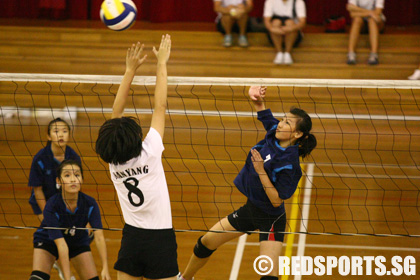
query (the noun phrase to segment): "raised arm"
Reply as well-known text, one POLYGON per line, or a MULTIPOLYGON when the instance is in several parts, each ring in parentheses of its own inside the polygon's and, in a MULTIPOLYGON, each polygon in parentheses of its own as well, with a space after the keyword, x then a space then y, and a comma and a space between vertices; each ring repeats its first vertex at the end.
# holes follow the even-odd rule
POLYGON ((170 56, 171 44, 171 39, 169 34, 162 36, 161 44, 158 51, 154 46, 153 51, 156 56, 158 61, 157 65, 156 84, 154 96, 154 109, 151 122, 151 127, 155 129, 161 136, 163 138, 164 134, 165 122, 165 116, 167 105, 167 62, 170 56))
POLYGON ((265 110, 264 100, 266 91, 266 87, 256 86, 251 86, 249 90, 249 95, 252 101, 257 112, 260 111, 265 110))
POLYGON ((131 84, 134 77, 138 68, 146 59, 147 55, 141 57, 143 50, 144 45, 138 42, 136 45, 134 44, 128 49, 126 57, 126 70, 120 85, 116 96, 114 102, 113 107, 112 118, 118 118, 122 117, 128 96, 130 89, 131 84))

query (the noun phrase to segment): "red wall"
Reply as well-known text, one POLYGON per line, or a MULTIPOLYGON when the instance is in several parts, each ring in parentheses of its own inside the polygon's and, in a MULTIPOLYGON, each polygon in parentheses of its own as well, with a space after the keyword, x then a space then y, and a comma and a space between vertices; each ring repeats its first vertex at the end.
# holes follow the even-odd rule
MULTIPOLYGON (((100 6, 103 0, 10 0, 6 1, 0 1, 0 17, 7 18, 40 18, 63 19, 91 19, 98 20, 100 6)), ((154 22, 185 21, 183 22, 196 21, 202 21, 209 22, 214 20, 215 16, 212 0, 134 0, 139 12, 138 19, 154 22)), ((387 24, 394 25, 409 25, 420 24, 420 0, 386 0, 384 13, 387 17, 387 24), (404 5, 400 4, 404 1, 404 5)), ((348 15, 345 7, 348 0, 306 0, 307 10, 307 21, 311 24, 322 24, 326 18, 332 15, 348 15)), ((261 17, 263 9, 264 0, 254 0, 254 4, 255 8, 252 12, 252 16, 261 17)))

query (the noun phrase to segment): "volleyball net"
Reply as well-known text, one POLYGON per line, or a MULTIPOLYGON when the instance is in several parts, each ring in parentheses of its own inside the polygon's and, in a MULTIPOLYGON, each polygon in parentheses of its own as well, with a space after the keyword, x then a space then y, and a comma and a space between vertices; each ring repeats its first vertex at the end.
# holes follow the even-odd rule
MULTIPOLYGON (((174 229, 181 231, 207 231, 215 223, 245 203, 246 199, 233 184, 234 179, 244 164, 248 151, 266 135, 262 125, 256 118, 256 113, 247 93, 250 85, 267 85, 266 107, 271 109, 276 117, 280 117, 293 106, 306 110, 312 118, 314 134, 318 141, 318 146, 302 164, 304 175, 294 196, 285 202, 288 219, 288 232, 306 234, 360 235, 420 237, 420 83, 413 81, 331 80, 210 78, 168 77, 168 107, 165 132, 163 162, 171 200, 174 229)), ((107 165, 95 154, 95 143, 100 126, 111 116, 112 105, 122 76, 10 74, 0 72, 0 228, 34 228, 40 225, 28 202, 30 191, 28 179, 33 156, 47 143, 47 124, 54 118, 64 118, 72 127, 70 145, 81 157, 85 176, 82 191, 95 198, 100 206, 104 229, 121 229, 124 223, 107 165)), ((149 129, 153 104, 155 77, 135 77, 125 115, 138 117, 145 133, 149 129)))

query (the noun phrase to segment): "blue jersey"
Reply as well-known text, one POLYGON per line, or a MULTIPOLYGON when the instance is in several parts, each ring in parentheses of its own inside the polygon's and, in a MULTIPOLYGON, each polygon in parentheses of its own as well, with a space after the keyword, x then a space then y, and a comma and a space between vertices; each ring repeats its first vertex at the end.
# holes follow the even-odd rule
MULTIPOLYGON (((35 156, 32 162, 29 178, 28 187, 37 187, 41 186, 46 199, 47 200, 52 196, 57 193, 56 182, 56 178, 57 176, 56 171, 60 163, 60 162, 55 159, 51 149, 51 142, 46 147, 40 150, 35 156)), ((65 155, 65 159, 71 159, 81 163, 81 160, 77 153, 70 147, 66 145, 65 155)), ((34 194, 33 189, 29 200, 30 204, 34 206, 38 206, 34 194)), ((37 214, 42 214, 40 213, 34 213, 37 214)))
MULTIPOLYGON (((258 111, 258 118, 263 124, 267 132, 264 140, 260 141, 257 145, 252 148, 258 150, 264 162, 264 168, 270 180, 275 187, 281 199, 285 200, 291 197, 294 193, 297 187, 299 181, 302 176, 302 172, 300 167, 299 158, 298 144, 284 148, 280 146, 275 136, 277 126, 279 122, 272 114, 270 109, 258 111)), ((285 211, 284 204, 278 207, 274 207, 270 201, 264 189, 258 174, 255 170, 251 158, 251 153, 249 153, 246 160, 245 165, 234 180, 235 186, 256 206, 265 212, 272 215, 282 215, 285 211)))
POLYGON ((75 246, 89 246, 88 230, 76 230, 73 228, 85 228, 88 223, 92 226, 92 228, 102 229, 102 225, 100 211, 97 203, 95 199, 79 191, 76 211, 72 212, 67 208, 61 194, 57 193, 48 200, 43 213, 44 218, 39 229, 34 234, 34 243, 41 242, 54 244, 54 240, 60 238, 64 237, 69 247, 75 246), (44 227, 51 227, 64 228, 67 230, 49 229, 44 229, 44 227))

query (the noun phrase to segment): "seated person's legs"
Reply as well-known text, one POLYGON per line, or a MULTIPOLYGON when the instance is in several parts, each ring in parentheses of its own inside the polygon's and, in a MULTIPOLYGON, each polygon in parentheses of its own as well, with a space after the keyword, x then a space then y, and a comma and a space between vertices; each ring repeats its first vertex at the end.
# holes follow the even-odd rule
POLYGON ((375 21, 371 16, 368 20, 369 34, 370 43, 371 47, 371 52, 368 60, 368 64, 373 65, 375 65, 379 63, 378 58, 378 54, 379 36, 379 32, 383 26, 384 24, 382 20, 378 21, 380 22, 375 21))
POLYGON ((239 28, 239 37, 238 42, 239 46, 244 47, 248 47, 248 40, 246 36, 247 29, 248 25, 248 14, 244 13, 238 20, 237 18, 237 24, 239 28))
POLYGON ((356 64, 356 56, 355 51, 358 40, 360 33, 360 31, 363 25, 363 18, 361 17, 354 17, 352 20, 351 28, 350 29, 349 40, 348 53, 347 64, 356 64))
MULTIPOLYGON (((285 38, 285 49, 284 60, 284 64, 292 64, 293 62, 292 58, 290 52, 291 54, 292 49, 298 35, 298 31, 286 31, 285 38)), ((285 26, 289 28, 293 28, 296 25, 294 21, 295 20, 289 19, 285 21, 285 26)))
POLYGON ((222 15, 222 17, 220 21, 223 28, 225 32, 224 40, 223 44, 225 47, 229 47, 232 46, 232 28, 234 23, 234 19, 229 15, 222 15))
POLYGON ((284 57, 283 50, 283 38, 284 34, 281 29, 283 25, 282 19, 278 19, 274 18, 276 19, 272 19, 271 23, 273 28, 273 30, 269 32, 269 34, 275 48, 276 54, 275 58, 273 61, 274 64, 283 64, 283 55, 284 57))

